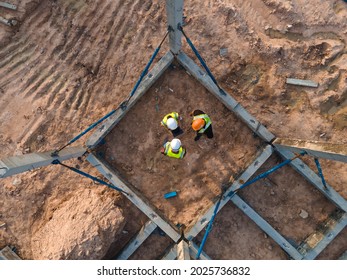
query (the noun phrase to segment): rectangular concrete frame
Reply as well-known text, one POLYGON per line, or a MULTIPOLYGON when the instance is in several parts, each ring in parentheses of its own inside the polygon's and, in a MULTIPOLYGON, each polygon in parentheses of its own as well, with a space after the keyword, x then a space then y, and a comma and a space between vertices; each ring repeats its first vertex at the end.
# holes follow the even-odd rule
POLYGON ((118 254, 117 260, 127 260, 142 244, 151 234, 157 227, 158 226, 154 223, 150 219, 141 229, 137 235, 130 241, 119 255, 118 254))
POLYGON ((120 109, 111 116, 100 125, 87 141, 86 146, 91 149, 97 146, 102 140, 136 103, 144 94, 155 82, 165 71, 171 64, 174 58, 173 54, 171 52, 167 52, 153 67, 143 80, 134 94, 129 101, 125 110, 120 109))
POLYGON ((237 195, 234 195, 230 200, 245 214, 250 218, 268 235, 285 251, 295 260, 299 260, 303 259, 303 257, 298 250, 294 247, 279 233, 268 223, 254 210, 244 201, 237 195))
POLYGON ((63 161, 82 156, 86 152, 86 148, 82 147, 68 147, 60 151, 58 157, 52 157, 51 155, 53 151, 40 153, 34 153, 10 157, 0 160, 0 178, 5 178, 17 174, 32 170, 37 168, 46 166, 51 164, 55 160, 63 161))
MULTIPOLYGON (((271 146, 267 145, 260 155, 254 160, 252 164, 250 164, 247 168, 237 180, 235 180, 225 193, 220 203, 220 208, 219 206, 218 213, 222 209, 225 204, 229 201, 230 197, 228 196, 231 192, 235 190, 241 185, 240 183, 241 179, 244 183, 245 182, 252 177, 257 170, 261 167, 272 154, 273 150, 271 146)), ((202 217, 200 217, 196 224, 186 233, 186 238, 191 241, 194 238, 204 229, 209 222, 212 217, 215 208, 215 204, 210 207, 202 217)))
POLYGON ((151 220, 167 234, 170 238, 176 242, 180 239, 181 236, 175 228, 175 226, 171 224, 171 222, 165 220, 161 215, 157 213, 154 206, 138 191, 134 189, 125 183, 113 170, 108 164, 98 157, 91 153, 88 155, 87 159, 91 164, 93 166, 98 169, 100 173, 104 175, 111 183, 130 194, 130 195, 125 196, 135 205, 151 220))
POLYGON ((208 90, 230 110, 236 114, 241 120, 249 126, 251 130, 267 143, 271 142, 275 137, 271 132, 270 132, 259 122, 242 107, 230 94, 222 95, 219 89, 208 75, 190 58, 183 52, 180 52, 176 57, 182 66, 204 86, 208 90))
POLYGON ((324 234, 324 237, 319 241, 317 245, 306 253, 304 257, 305 260, 312 260, 316 258, 334 239, 347 225, 347 213, 344 213, 344 214, 339 220, 335 226, 335 227, 330 230, 324 234))
POLYGON ((282 148, 286 149, 295 153, 299 153, 305 151, 311 156, 318 158, 323 158, 325 159, 339 161, 347 163, 347 144, 339 144, 327 143, 315 141, 300 140, 294 139, 288 139, 276 138, 273 144, 276 148, 282 148))

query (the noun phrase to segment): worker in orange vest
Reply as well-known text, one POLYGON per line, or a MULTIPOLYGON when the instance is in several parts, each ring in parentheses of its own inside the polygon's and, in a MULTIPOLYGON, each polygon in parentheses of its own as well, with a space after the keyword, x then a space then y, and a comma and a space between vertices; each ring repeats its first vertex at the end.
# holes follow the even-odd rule
POLYGON ((202 134, 205 134, 209 139, 213 138, 214 134, 213 136, 212 123, 210 117, 204 112, 200 110, 195 110, 189 115, 193 116, 192 126, 193 130, 197 132, 196 136, 194 139, 195 141, 199 140, 202 134))

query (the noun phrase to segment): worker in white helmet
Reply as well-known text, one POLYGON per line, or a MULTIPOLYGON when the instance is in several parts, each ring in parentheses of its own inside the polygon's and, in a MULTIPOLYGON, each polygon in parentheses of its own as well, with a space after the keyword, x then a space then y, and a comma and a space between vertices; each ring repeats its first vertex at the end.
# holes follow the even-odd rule
POLYGON ((174 138, 184 132, 182 130, 179 126, 179 120, 181 120, 178 113, 177 112, 173 112, 166 115, 161 122, 161 125, 168 129, 173 134, 174 138))
POLYGON ((185 148, 182 147, 181 142, 179 139, 176 138, 171 141, 172 142, 167 142, 165 143, 163 149, 162 147, 161 153, 170 157, 174 158, 181 159, 185 156, 186 152, 185 148))

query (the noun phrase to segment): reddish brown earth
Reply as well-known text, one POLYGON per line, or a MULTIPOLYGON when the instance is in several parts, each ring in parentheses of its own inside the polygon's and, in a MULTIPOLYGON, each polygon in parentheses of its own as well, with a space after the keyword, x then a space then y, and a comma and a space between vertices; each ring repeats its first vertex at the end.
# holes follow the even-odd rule
MULTIPOLYGON (((61 0, 52 1, 10 0, 20 8, 16 13, 0 8, 0 16, 17 18, 20 22, 14 29, 0 24, 0 158, 35 151, 52 150, 64 144, 91 123, 116 107, 125 99, 166 30, 165 2, 156 0, 117 1, 61 0)), ((268 0, 244 1, 202 1, 192 0, 185 3, 185 14, 188 24, 185 28, 222 86, 277 136, 342 143, 346 143, 347 117, 347 61, 347 7, 343 1, 294 0, 290 1, 268 0), (310 79, 320 83, 317 89, 285 85, 286 77, 310 79), (220 56, 220 48, 227 48, 227 55, 220 56)), ((115 209, 120 208, 126 222, 119 237, 116 229, 111 233, 114 243, 104 243, 107 258, 112 258, 148 219, 115 192, 56 166, 51 166, 0 181, 0 220, 7 224, 0 228, 0 248, 6 244, 15 245, 21 258, 30 259, 38 253, 32 245, 33 238, 68 201, 79 196, 82 187, 89 189, 95 194, 91 203, 97 207, 102 199, 114 198, 115 209)), ((194 213, 201 205, 211 203, 218 192, 220 183, 228 180, 242 168, 244 162, 236 157, 247 153, 245 160, 254 153, 233 142, 239 137, 235 131, 242 125, 222 131, 221 116, 234 120, 212 97, 206 97, 206 107, 213 119, 216 136, 212 143, 217 143, 217 147, 211 145, 203 138, 195 149, 188 131, 187 112, 183 100, 179 100, 187 133, 184 140, 189 147, 186 162, 198 165, 191 156, 203 150, 215 161, 209 167, 214 174, 212 179, 177 164, 176 172, 191 172, 193 185, 208 180, 201 193, 198 186, 190 186, 188 177, 167 185, 169 191, 180 187, 180 198, 190 204, 163 200, 164 187, 160 185, 152 189, 143 187, 142 192, 153 197, 153 203, 175 222, 193 223, 194 213), (235 145, 233 151, 228 151, 225 159, 212 151, 224 151, 228 145, 235 145), (196 201, 187 195, 186 183, 192 189, 196 189, 196 201)), ((241 193, 247 201, 278 227, 282 233, 296 240, 304 239, 318 223, 324 219, 331 209, 331 204, 288 169, 284 169, 270 178, 279 186, 264 187, 260 182, 241 193), (296 216, 301 207, 309 212, 309 218, 302 220, 296 216), (269 188, 274 188, 275 196, 268 195, 269 188), (296 228, 288 226, 292 221, 296 228), (280 218, 287 221, 280 224, 280 218)), ((263 234, 235 209, 230 209, 242 235, 235 234, 245 252, 222 253, 212 231, 206 251, 214 258, 284 258, 274 244, 271 252, 264 253, 272 241, 263 237, 265 243, 258 240, 263 234)), ((158 83, 163 83, 162 94, 169 94, 167 87, 174 89, 174 94, 196 93, 196 89, 206 95, 203 88, 185 74, 177 78, 176 70, 167 73, 158 83), (184 90, 181 83, 193 86, 184 90)), ((321 161, 327 181, 347 200, 347 165, 341 163, 321 161)), ((146 138, 153 147, 161 142, 165 133, 158 125, 167 105, 160 98, 159 111, 151 114, 152 131, 161 131, 161 137, 146 138)), ((320 257, 334 259, 347 248, 344 230, 320 257)), ((157 258, 163 246, 158 236, 158 248, 145 252, 137 258, 157 258)), ((224 228, 220 221, 220 234, 231 244, 233 239, 227 233, 236 229, 224 228)), ((156 153, 155 157, 165 169, 171 166, 171 161, 156 153)), ((89 166, 76 161, 67 162, 97 175, 89 166)), ((154 100, 148 100, 148 111, 156 109, 154 100)), ((137 168, 143 172, 151 162, 145 162, 137 168)), ((76 209, 83 209, 85 201, 76 202, 76 209)), ((158 56, 163 55, 169 46, 166 42, 158 56)), ((184 51, 193 56, 185 44, 184 51)), ((137 146, 143 139, 139 138, 133 145, 137 146)))

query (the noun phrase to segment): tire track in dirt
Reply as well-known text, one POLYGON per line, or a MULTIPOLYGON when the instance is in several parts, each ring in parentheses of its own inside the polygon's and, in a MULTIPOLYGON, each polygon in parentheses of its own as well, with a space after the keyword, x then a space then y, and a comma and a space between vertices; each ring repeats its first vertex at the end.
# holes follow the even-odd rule
MULTIPOLYGON (((117 14, 117 19, 119 19, 112 29, 112 32, 109 37, 107 46, 104 53, 102 55, 99 60, 98 69, 102 66, 109 70, 103 75, 107 75, 106 80, 111 81, 105 85, 100 83, 94 84, 88 89, 87 95, 84 101, 84 110, 87 110, 90 106, 91 95, 95 92, 103 92, 107 93, 112 92, 112 89, 115 85, 114 80, 116 79, 112 76, 111 65, 115 65, 120 64, 121 56, 114 56, 114 52, 119 52, 123 53, 125 50, 121 50, 121 46, 125 39, 124 38, 129 30, 130 22, 136 22, 135 29, 138 25, 142 27, 138 30, 135 31, 143 35, 143 29, 147 27, 143 24, 147 19, 144 17, 134 19, 134 11, 139 10, 143 10, 147 3, 139 1, 136 1, 132 3, 127 3, 126 9, 121 9, 128 14, 124 15, 124 12, 120 15, 117 14)), ((126 64, 122 63, 125 67, 126 64)), ((140 69, 136 69, 136 71, 140 69)))
MULTIPOLYGON (((107 67, 111 64, 117 63, 120 57, 116 56, 116 62, 114 58, 114 53, 121 41, 123 40, 124 36, 128 29, 129 23, 133 18, 133 11, 139 9, 145 5, 145 3, 138 0, 134 1, 129 1, 124 3, 122 9, 119 9, 121 13, 116 13, 118 9, 113 12, 111 20, 109 22, 111 28, 109 28, 107 38, 107 44, 103 53, 100 53, 100 57, 94 61, 98 61, 96 68, 96 73, 98 73, 102 65, 105 69, 109 69, 111 67, 107 67)), ((104 92, 110 92, 109 90, 114 84, 114 79, 109 79, 105 89, 105 85, 99 82, 91 84, 89 88, 86 92, 81 102, 83 111, 83 114, 89 107, 90 103, 92 99, 91 96, 97 92, 103 91, 104 92)))
MULTIPOLYGON (((58 70, 58 68, 62 63, 55 60, 54 59, 54 55, 60 58, 68 53, 69 53, 69 48, 65 43, 64 45, 66 49, 61 49, 61 51, 57 53, 57 49, 55 45, 54 49, 53 46, 50 51, 47 51, 47 54, 49 54, 49 56, 45 63, 40 64, 40 68, 36 69, 36 73, 29 79, 28 79, 30 83, 28 83, 24 86, 24 90, 34 83, 36 82, 36 81, 44 71, 44 69, 45 69, 51 65, 51 69, 48 71, 49 75, 44 75, 40 77, 42 78, 38 80, 36 84, 32 86, 33 90, 29 90, 29 94, 26 96, 34 95, 38 89, 40 85, 44 84, 46 80, 58 70), (54 62, 52 66, 52 64, 52 60, 54 60, 54 62)), ((77 35, 73 36, 72 40, 70 41, 78 41, 80 37, 83 33, 81 32, 77 32, 77 35)), ((51 23, 56 20, 55 17, 51 18, 51 19, 49 23, 51 23)), ((52 36, 56 36, 56 32, 54 32, 52 36)), ((85 16, 82 12, 81 17, 85 16)), ((65 38, 66 41, 68 41, 68 38, 65 38)), ((68 30, 71 31, 72 27, 68 30)), ((73 34, 73 32, 72 32, 68 34, 73 34)), ((92 12, 90 12, 91 16, 92 12)), ((41 93, 42 95, 42 90, 41 93)))

